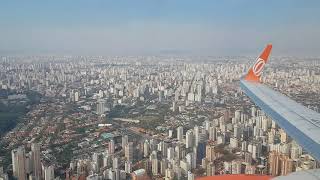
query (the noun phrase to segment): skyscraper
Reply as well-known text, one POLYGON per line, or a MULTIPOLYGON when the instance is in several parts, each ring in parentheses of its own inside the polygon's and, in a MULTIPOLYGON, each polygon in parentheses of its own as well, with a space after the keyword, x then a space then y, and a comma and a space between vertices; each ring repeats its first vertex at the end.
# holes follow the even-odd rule
POLYGON ((134 143, 130 142, 125 146, 125 156, 127 160, 127 161, 132 162, 133 160, 133 144, 134 143))
POLYGON ((109 154, 114 154, 115 149, 115 145, 114 140, 110 140, 108 146, 108 150, 109 154))
POLYGON ((236 110, 235 113, 234 121, 231 123, 235 123, 233 124, 240 122, 241 116, 241 111, 240 110, 236 110))
POLYGON ((191 148, 193 146, 193 142, 194 138, 192 130, 188 130, 186 134, 186 148, 191 148))
POLYGON ((216 128, 214 127, 210 127, 209 130, 209 138, 211 141, 215 141, 216 139, 216 128))
POLYGON ((195 179, 194 174, 190 171, 188 171, 187 175, 187 179, 190 180, 194 180, 195 179))
POLYGON ((97 170, 98 172, 100 168, 103 167, 103 157, 101 153, 94 152, 92 156, 92 160, 94 164, 95 163, 97 170))
POLYGON ((33 161, 33 173, 36 180, 40 180, 41 176, 41 170, 40 153, 40 145, 37 143, 33 143, 31 146, 32 155, 33 161))
POLYGON ((99 101, 98 99, 97 106, 97 114, 102 115, 100 114, 104 114, 105 110, 105 101, 101 99, 99 101))
POLYGON ((79 92, 75 92, 74 95, 74 101, 77 102, 79 101, 79 92))
POLYGON ((287 133, 282 129, 280 131, 280 139, 281 143, 287 143, 288 139, 287 133))
POLYGON ((273 151, 269 153, 269 174, 273 176, 275 176, 279 175, 280 167, 280 154, 277 152, 273 151))
POLYGON ((149 145, 150 147, 149 141, 147 140, 145 140, 143 147, 143 155, 144 157, 148 157, 149 155, 150 149, 149 145))
POLYGON ((128 137, 129 136, 125 135, 123 136, 122 137, 122 149, 125 149, 126 144, 127 146, 128 141, 128 137))
POLYGON ((174 159, 174 148, 173 147, 169 147, 167 150, 167 159, 170 160, 174 159))
POLYGON ((158 168, 158 159, 156 158, 152 158, 151 162, 152 164, 152 174, 154 175, 158 175, 158 171, 159 173, 158 168))
POLYGON ((196 126, 194 128, 194 137, 195 141, 194 142, 194 146, 197 146, 199 142, 199 128, 200 127, 196 126))
POLYGON ((283 155, 280 160, 281 160, 281 175, 284 176, 292 172, 293 172, 294 168, 293 170, 294 167, 293 166, 293 160, 288 157, 288 155, 283 155))
POLYGON ((275 176, 282 175, 286 175, 294 171, 293 167, 294 168, 293 164, 293 160, 289 158, 290 157, 286 154, 284 154, 274 151, 273 151, 269 153, 269 165, 270 163, 269 171, 270 175, 275 176))
POLYGON ((206 148, 206 159, 210 162, 214 161, 216 159, 215 146, 211 145, 207 145, 206 148))
POLYGON ((125 164, 125 172, 127 173, 131 173, 132 169, 132 162, 126 161, 125 164))
POLYGON ((207 176, 211 176, 215 175, 215 166, 213 162, 211 162, 207 165, 206 170, 206 174, 207 176))
POLYGON ((114 157, 113 160, 113 168, 114 170, 119 168, 119 158, 118 157, 114 157))
POLYGON ((195 153, 191 152, 193 153, 188 153, 186 156, 186 160, 188 164, 189 166, 190 164, 191 169, 197 168, 196 167, 196 157, 195 153))
POLYGON ((19 180, 26 180, 25 162, 25 151, 24 147, 20 146, 19 148, 12 150, 12 157, 13 171, 13 175, 19 180))
POLYGON ((183 142, 183 127, 181 126, 180 125, 177 129, 177 138, 179 142, 183 142))
POLYGON ((51 164, 50 166, 48 166, 44 168, 45 180, 54 180, 54 168, 51 164))

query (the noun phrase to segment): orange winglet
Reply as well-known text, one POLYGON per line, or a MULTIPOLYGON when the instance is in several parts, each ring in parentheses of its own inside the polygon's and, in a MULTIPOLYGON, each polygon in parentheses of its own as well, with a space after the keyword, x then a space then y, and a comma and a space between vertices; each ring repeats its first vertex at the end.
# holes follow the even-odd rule
POLYGON ((250 81, 256 82, 260 82, 260 79, 264 66, 267 62, 269 56, 271 52, 272 46, 271 44, 268 44, 262 53, 258 58, 254 65, 250 68, 248 73, 245 77, 245 80, 250 81))

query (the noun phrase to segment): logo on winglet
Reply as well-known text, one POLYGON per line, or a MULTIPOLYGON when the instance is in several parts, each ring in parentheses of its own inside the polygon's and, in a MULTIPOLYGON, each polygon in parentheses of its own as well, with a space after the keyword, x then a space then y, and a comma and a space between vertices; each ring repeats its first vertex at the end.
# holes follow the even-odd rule
POLYGON ((258 58, 258 59, 254 65, 252 69, 252 70, 254 74, 255 75, 259 77, 262 73, 263 68, 266 63, 265 62, 262 58, 258 58))

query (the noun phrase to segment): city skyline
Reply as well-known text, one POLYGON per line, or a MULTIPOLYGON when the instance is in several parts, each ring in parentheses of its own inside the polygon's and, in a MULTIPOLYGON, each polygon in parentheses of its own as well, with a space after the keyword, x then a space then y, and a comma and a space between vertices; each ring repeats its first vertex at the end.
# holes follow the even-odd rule
MULTIPOLYGON (((248 57, 238 57, 234 59, 226 57, 210 57, 206 59, 193 57, 173 56, 128 57, 76 56, 2 56, 0 63, 0 96, 0 117, 5 117, 0 125, 1 134, 0 149, 0 179, 9 180, 12 176, 22 180, 30 178, 41 179, 47 180, 72 179, 87 179, 92 180, 109 179, 113 180, 158 178, 167 180, 180 179, 192 180, 207 176, 236 174, 247 175, 282 176, 312 172, 319 173, 318 155, 296 136, 297 130, 294 134, 275 117, 259 103, 255 105, 255 101, 244 87, 243 77, 252 66, 247 80, 258 80, 250 75, 258 76, 262 83, 304 105, 297 109, 301 116, 309 117, 320 110, 318 91, 320 83, 319 59, 299 59, 291 57, 272 57, 261 78, 260 76, 272 45, 268 45, 256 62, 246 63, 248 57)), ((281 96, 268 93, 269 101, 281 96)), ((291 113, 288 123, 295 123, 291 113)), ((301 126, 297 129, 304 132, 306 128, 301 126)), ((312 121, 316 121, 318 115, 314 115, 312 121)), ((265 90, 272 91, 262 84, 265 90)), ((277 108, 282 111, 287 108, 277 108)))
POLYGON ((272 43, 278 48, 273 55, 296 56, 319 56, 320 38, 317 31, 320 25, 317 19, 320 14, 318 1, 279 1, 257 2, 248 0, 219 2, 206 0, 201 2, 191 1, 132 1, 125 0, 121 1, 63 1, 45 2, 39 1, 17 2, 13 1, 0 3, 0 39, 0 53, 6 55, 161 55, 166 54, 175 55, 254 55, 263 44, 272 43))
POLYGON ((320 42, 320 1, 282 0, 255 1, 251 0, 230 0, 226 1, 210 0, 97 0, 15 1, 0 1, 0 180, 152 180, 197 180, 233 178, 282 179, 316 179, 320 177, 320 42))

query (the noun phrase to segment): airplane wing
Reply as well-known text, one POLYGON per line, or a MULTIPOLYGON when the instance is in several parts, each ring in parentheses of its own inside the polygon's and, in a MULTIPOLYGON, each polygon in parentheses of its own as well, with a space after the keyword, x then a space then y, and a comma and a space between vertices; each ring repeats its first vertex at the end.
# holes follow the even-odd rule
POLYGON ((300 171, 291 173, 285 176, 279 176, 272 179, 274 180, 299 180, 303 179, 308 180, 319 180, 320 174, 320 169, 312 169, 310 170, 300 171))
POLYGON ((268 87, 260 82, 260 79, 264 66, 267 62, 267 60, 272 48, 272 45, 268 45, 263 52, 258 58, 256 62, 249 71, 247 75, 240 80, 240 85, 246 95, 257 105, 270 117, 283 129, 287 132, 288 135, 292 138, 298 143, 309 153, 316 159, 320 161, 320 114, 314 111, 309 109, 302 105, 296 102, 284 95, 268 87))

